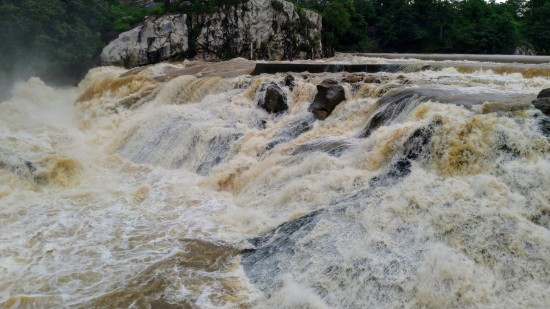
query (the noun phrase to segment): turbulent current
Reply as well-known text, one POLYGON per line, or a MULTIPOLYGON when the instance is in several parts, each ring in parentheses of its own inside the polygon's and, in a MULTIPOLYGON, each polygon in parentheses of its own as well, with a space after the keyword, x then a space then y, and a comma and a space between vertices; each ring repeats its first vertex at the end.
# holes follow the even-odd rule
POLYGON ((401 61, 342 56, 323 63, 393 63, 388 72, 366 73, 353 83, 347 73, 290 73, 295 79, 293 87, 284 86, 286 74, 241 75, 251 63, 238 59, 209 67, 193 62, 162 64, 130 70, 112 67, 93 68, 77 88, 53 89, 36 78, 15 85, 10 99, 0 104, 0 308, 504 308, 550 308, 550 119, 530 104, 541 89, 550 87, 550 66, 460 62, 401 61), (329 77, 344 87, 346 97, 325 120, 316 120, 308 109, 317 92, 316 86, 329 77), (288 111, 271 115, 258 106, 266 84, 277 83, 288 98, 288 111))

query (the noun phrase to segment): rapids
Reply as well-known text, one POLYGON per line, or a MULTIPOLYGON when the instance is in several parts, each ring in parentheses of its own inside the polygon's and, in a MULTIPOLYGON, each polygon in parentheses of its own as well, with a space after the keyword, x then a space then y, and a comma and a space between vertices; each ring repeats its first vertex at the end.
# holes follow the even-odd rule
POLYGON ((35 77, 15 85, 10 99, 0 104, 0 308, 506 308, 549 308, 550 300, 550 119, 529 104, 541 89, 550 87, 550 66, 380 59, 341 55, 324 63, 387 63, 393 72, 371 73, 380 83, 344 83, 344 73, 292 73, 296 79, 293 90, 283 86, 286 74, 242 75, 252 63, 239 59, 219 64, 219 68, 194 62, 164 63, 132 70, 110 67, 93 68, 76 88, 53 89, 35 77), (316 85, 329 77, 341 81, 347 96, 325 121, 316 120, 307 110, 316 93, 316 85), (257 106, 263 83, 279 83, 288 97, 289 111, 272 116, 257 106))

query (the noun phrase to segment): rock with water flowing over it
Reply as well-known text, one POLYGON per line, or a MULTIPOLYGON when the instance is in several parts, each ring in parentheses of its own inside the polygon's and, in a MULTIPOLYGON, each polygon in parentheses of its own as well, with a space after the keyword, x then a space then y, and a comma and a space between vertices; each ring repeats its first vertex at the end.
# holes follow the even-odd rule
POLYGON ((309 107, 308 111, 312 112, 317 119, 324 120, 330 115, 337 105, 345 99, 345 92, 343 87, 339 85, 337 81, 331 79, 327 79, 317 86, 318 91, 313 101, 309 107))
POLYGON ((366 83, 376 83, 380 84, 381 82, 382 81, 374 76, 370 75, 366 77, 365 78, 363 82, 366 83))
POLYGON ((347 74, 343 79, 344 82, 352 84, 353 83, 357 83, 363 81, 365 78, 366 77, 362 74, 347 74))
POLYGON ((290 87, 288 88, 292 91, 295 85, 295 80, 294 76, 290 75, 287 75, 285 78, 285 86, 290 87))
POLYGON ((259 99, 258 105, 270 113, 278 113, 286 111, 288 109, 287 98, 286 93, 278 85, 274 83, 270 83, 267 87, 265 91, 265 95, 259 99))
POLYGON ((209 60, 228 59, 238 57, 253 59, 268 59, 275 60, 305 58, 320 58, 322 49, 320 37, 322 22, 321 16, 314 12, 297 8, 290 2, 279 0, 250 0, 236 4, 220 5, 215 13, 177 14, 148 19, 144 24, 122 34, 102 50, 101 61, 103 65, 117 65, 129 67, 154 63, 173 57, 194 57, 209 60))

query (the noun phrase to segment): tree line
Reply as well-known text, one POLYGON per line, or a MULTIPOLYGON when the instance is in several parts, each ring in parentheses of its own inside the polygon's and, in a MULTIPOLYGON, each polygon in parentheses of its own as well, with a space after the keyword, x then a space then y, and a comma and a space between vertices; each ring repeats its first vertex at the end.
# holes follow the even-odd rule
POLYGON ((538 54, 550 54, 550 0, 508 0, 500 3, 482 0, 297 0, 293 0, 299 5, 320 12, 324 18, 324 40, 334 49, 340 51, 375 52, 459 53, 504 54, 513 54, 519 46, 524 50, 530 50, 538 54))
MULTIPOLYGON (((292 0, 297 6, 316 11, 323 16, 323 39, 327 56, 334 51, 379 52, 512 53, 519 47, 541 54, 550 54, 550 0, 510 0, 500 3, 482 0, 292 0)), ((143 20, 145 16, 176 12, 191 14, 214 11, 221 5, 233 5, 246 0, 166 0, 157 3, 135 0, 0 0, 0 78, 18 72, 35 75, 64 82, 78 80, 96 61, 101 49, 120 32, 127 30, 143 20)))

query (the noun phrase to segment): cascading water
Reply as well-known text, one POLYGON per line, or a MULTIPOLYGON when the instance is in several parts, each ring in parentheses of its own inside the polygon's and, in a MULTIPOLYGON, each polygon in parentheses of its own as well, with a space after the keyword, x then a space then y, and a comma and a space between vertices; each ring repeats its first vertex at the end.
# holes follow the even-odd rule
MULTIPOLYGON (((92 69, 77 89, 52 89, 36 78, 16 85, 11 99, 0 104, 0 308, 215 308, 550 308, 550 119, 529 104, 541 89, 550 87, 550 80, 540 65, 536 75, 522 75, 522 66, 495 74, 479 63, 480 70, 465 71, 437 63, 410 61, 410 65, 385 61, 398 72, 374 73, 379 83, 343 83, 346 97, 324 121, 316 120, 307 110, 319 83, 328 78, 342 81, 343 73, 295 74, 293 89, 284 86, 286 74, 229 77, 231 61, 224 64, 224 77, 177 76, 188 64, 161 64, 131 71, 109 67, 92 69), (271 81, 281 86, 288 99, 288 111, 270 115, 257 106, 259 90, 271 81)), ((386 60, 351 57, 326 60, 335 65, 386 60)))

